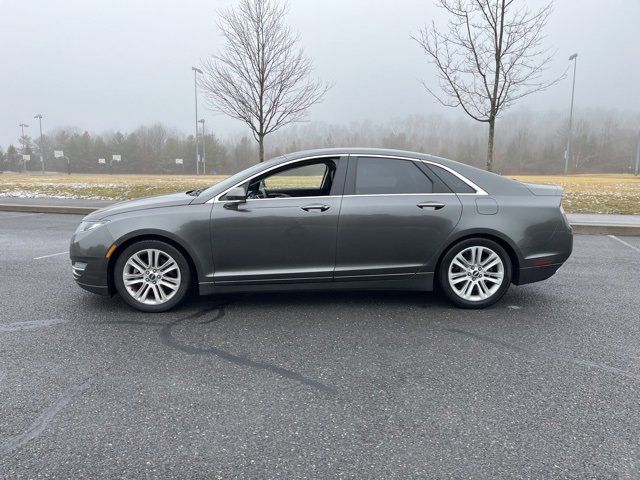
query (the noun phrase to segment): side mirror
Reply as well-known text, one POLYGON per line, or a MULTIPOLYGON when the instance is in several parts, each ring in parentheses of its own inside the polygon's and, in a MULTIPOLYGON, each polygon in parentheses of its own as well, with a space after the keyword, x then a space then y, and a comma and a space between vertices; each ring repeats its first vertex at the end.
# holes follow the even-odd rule
POLYGON ((222 200, 224 201, 245 202, 247 195, 245 189, 242 187, 236 187, 229 190, 225 195, 222 200))

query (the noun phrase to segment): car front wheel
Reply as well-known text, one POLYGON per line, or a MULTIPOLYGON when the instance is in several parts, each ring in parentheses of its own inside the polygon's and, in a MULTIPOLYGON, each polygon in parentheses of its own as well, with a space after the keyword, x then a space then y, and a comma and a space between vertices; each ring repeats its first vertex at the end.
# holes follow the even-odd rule
POLYGON ((114 270, 114 282, 119 293, 128 304, 139 310, 147 312, 161 312, 169 310, 183 300, 188 290, 190 278, 190 271, 188 263, 180 251, 165 242, 150 240, 136 243, 126 248, 118 258, 114 270))
POLYGON ((462 308, 485 308, 497 302, 507 291, 511 283, 512 267, 509 256, 502 246, 488 239, 474 238, 463 241, 453 246, 443 257, 438 274, 439 284, 442 290, 451 302, 462 308))

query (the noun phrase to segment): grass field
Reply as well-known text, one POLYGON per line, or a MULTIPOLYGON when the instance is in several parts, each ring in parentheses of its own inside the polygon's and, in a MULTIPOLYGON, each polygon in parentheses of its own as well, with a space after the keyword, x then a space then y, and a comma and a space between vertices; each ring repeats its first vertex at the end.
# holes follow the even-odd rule
POLYGON ((640 177, 629 175, 597 174, 599 175, 551 176, 514 176, 513 178, 524 182, 556 184, 563 187, 565 194, 563 200, 563 206, 567 212, 578 213, 636 214, 640 214, 640 177))
POLYGON ((205 188, 227 177, 224 176, 140 175, 97 175, 85 174, 63 175, 35 175, 1 174, 0 179, 0 196, 6 196, 28 198, 79 198, 107 200, 123 200, 193 189, 205 188))
MULTIPOLYGON (((0 178, 0 196, 31 198, 78 198, 123 200, 211 186, 226 177, 223 176, 140 175, 92 175, 88 174, 66 175, 34 175, 2 174, 0 178)), ((603 213, 640 214, 640 178, 629 175, 601 175, 551 176, 512 176, 518 180, 526 182, 555 184, 563 187, 565 192, 563 203, 566 211, 576 213, 603 213)))

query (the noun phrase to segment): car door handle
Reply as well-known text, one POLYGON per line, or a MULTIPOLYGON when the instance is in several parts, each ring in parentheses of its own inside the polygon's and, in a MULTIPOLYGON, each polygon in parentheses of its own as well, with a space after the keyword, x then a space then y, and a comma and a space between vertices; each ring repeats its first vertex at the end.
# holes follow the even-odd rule
POLYGON ((437 210, 441 209, 445 207, 445 204, 438 202, 424 202, 417 204, 418 205, 416 206, 422 209, 430 209, 437 210))
POLYGON ((301 208, 306 211, 313 211, 317 210, 323 212, 331 208, 327 205, 323 204, 312 204, 310 205, 302 206, 301 208))

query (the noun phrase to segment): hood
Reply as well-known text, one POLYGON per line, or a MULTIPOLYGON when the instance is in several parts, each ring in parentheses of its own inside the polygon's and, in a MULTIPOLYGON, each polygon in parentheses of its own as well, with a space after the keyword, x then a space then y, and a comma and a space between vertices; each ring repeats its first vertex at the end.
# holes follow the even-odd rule
POLYGON ((140 210, 172 206, 178 206, 190 204, 196 197, 185 192, 158 196, 148 197, 127 201, 119 202, 91 213, 85 218, 88 220, 99 220, 117 214, 140 210))

